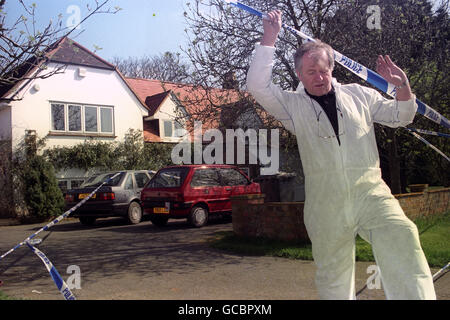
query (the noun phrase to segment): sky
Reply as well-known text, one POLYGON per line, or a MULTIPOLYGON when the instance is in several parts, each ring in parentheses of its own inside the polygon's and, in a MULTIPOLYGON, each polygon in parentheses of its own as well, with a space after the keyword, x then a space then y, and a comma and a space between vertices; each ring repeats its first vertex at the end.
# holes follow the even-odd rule
MULTIPOLYGON (((103 8, 119 7, 123 9, 114 14, 97 14, 91 17, 81 25, 81 29, 70 35, 71 38, 88 49, 94 51, 101 57, 110 61, 114 57, 126 58, 130 57, 155 56, 168 51, 183 54, 180 47, 187 47, 188 42, 185 31, 187 27, 184 16, 185 9, 189 0, 110 0, 103 8), (99 47, 103 49, 95 49, 99 47)), ((36 14, 37 28, 42 30, 51 20, 56 22, 60 13, 64 27, 79 17, 83 18, 90 13, 85 5, 95 6, 95 0, 22 0, 26 5, 30 6, 36 2, 36 14)), ((7 0, 4 8, 7 18, 10 23, 24 13, 23 7, 18 0, 7 0)), ((105 0, 98 0, 99 4, 105 0)), ((440 1, 433 0, 434 4, 440 1)))
MULTIPOLYGON (((182 53, 180 47, 186 47, 187 41, 185 19, 183 14, 188 1, 184 0, 111 0, 102 8, 110 8, 119 7, 123 9, 114 14, 96 14, 92 16, 81 25, 81 29, 74 32, 69 36, 74 40, 90 50, 95 51, 97 47, 103 48, 95 52, 101 57, 107 60, 117 57, 126 58, 131 57, 140 57, 146 55, 153 56, 161 54, 167 51, 182 53)), ((42 30, 50 21, 58 22, 58 15, 61 14, 63 26, 70 24, 81 16, 81 19, 90 13, 85 5, 95 6, 95 0, 24 0, 24 4, 31 5, 36 2, 36 22, 37 28, 42 30)), ((7 0, 4 9, 8 19, 16 19, 25 12, 18 0, 7 0)), ((99 4, 105 0, 98 0, 99 4)))

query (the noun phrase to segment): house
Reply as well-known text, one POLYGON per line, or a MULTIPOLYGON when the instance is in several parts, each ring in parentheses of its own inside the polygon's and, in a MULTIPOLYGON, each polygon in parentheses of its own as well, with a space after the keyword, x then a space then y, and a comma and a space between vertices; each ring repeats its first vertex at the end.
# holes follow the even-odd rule
MULTIPOLYGON (((223 141, 221 163, 226 163, 226 150, 231 151, 226 144, 225 133, 226 129, 242 129, 245 135, 249 128, 256 130, 267 126, 268 115, 263 110, 255 111, 253 102, 249 102, 249 94, 232 89, 206 88, 189 84, 182 84, 150 79, 127 78, 129 85, 146 104, 149 111, 149 116, 144 118, 144 140, 148 143, 178 143, 185 140, 188 134, 191 142, 205 146, 211 142, 205 138, 204 134, 214 129, 218 130, 222 133, 223 141), (201 137, 194 133, 201 131, 201 137), (197 129, 194 128, 197 121, 197 129)), ((237 150, 237 143, 231 147, 234 157, 233 164, 237 164, 252 177, 259 174, 259 163, 251 163, 250 158, 252 149, 248 147, 251 139, 247 138, 243 150, 237 150), (245 154, 244 162, 237 161, 238 153, 245 154)), ((253 154, 254 158, 258 155, 253 154)))
MULTIPOLYGON (((194 121, 202 121, 202 133, 212 129, 219 129, 223 133, 227 129, 256 129, 273 127, 270 118, 262 109, 255 109, 254 104, 247 93, 241 92, 226 84, 221 88, 207 89, 200 86, 167 82, 158 80, 129 78, 124 77, 116 67, 76 42, 68 38, 63 38, 49 48, 45 54, 46 59, 29 70, 24 69, 24 77, 29 79, 33 75, 54 70, 58 72, 50 77, 43 79, 24 80, 11 87, 0 87, 0 141, 7 141, 13 151, 27 134, 32 132, 41 137, 46 137, 46 148, 77 145, 88 140, 107 142, 121 141, 130 128, 142 131, 145 143, 166 143, 175 145, 190 136, 191 141, 195 142, 194 129, 194 121)), ((56 173, 62 188, 70 188, 80 184, 89 173, 78 169, 67 169, 56 173)), ((244 149, 232 149, 234 159, 245 152, 245 161, 241 166, 253 177, 259 175, 259 164, 250 163, 249 138, 244 149)))
MULTIPOLYGON (((24 80, 11 87, 2 87, 0 105, 0 140, 10 141, 13 151, 24 138, 26 133, 32 131, 39 137, 47 137, 46 148, 51 148, 55 146, 71 146, 90 140, 109 142, 118 141, 124 138, 125 134, 130 128, 143 130, 143 118, 149 116, 149 111, 144 101, 140 100, 116 67, 69 38, 62 38, 45 53, 46 60, 30 69, 24 74, 24 78, 29 78, 33 75, 42 72, 60 71, 50 77, 43 79, 24 80)), ((67 170, 57 173, 58 177, 68 179, 82 176, 86 173, 75 170, 67 170)))
MULTIPOLYGON (((189 132, 191 140, 195 142, 196 138, 193 134, 193 121, 202 121, 202 133, 210 129, 219 129, 223 133, 227 129, 241 129, 245 132, 249 129, 280 128, 281 124, 269 115, 262 109, 255 108, 255 104, 246 92, 240 92, 224 87, 224 89, 207 89, 187 84, 180 84, 151 79, 126 78, 130 86, 146 104, 149 110, 149 116, 144 118, 144 138, 147 143, 178 143, 186 137, 182 135, 176 135, 176 128, 185 128, 189 132)), ((290 174, 283 173, 270 176, 260 176, 261 170, 260 163, 252 164, 250 160, 251 150, 248 138, 245 142, 244 150, 239 151, 237 145, 233 145, 234 160, 232 164, 237 164, 252 178, 256 178, 261 184, 268 201, 304 201, 304 193, 303 174, 300 159, 296 148, 293 153, 289 148, 277 146, 279 154, 279 162, 290 174), (244 163, 240 163, 237 159, 239 152, 246 154, 244 163)), ((227 147, 223 146, 223 163, 225 163, 227 147)), ((202 141, 202 145, 210 142, 202 141)), ((280 135, 286 135, 285 130, 280 135)), ((287 138, 281 136, 280 139, 287 138)))

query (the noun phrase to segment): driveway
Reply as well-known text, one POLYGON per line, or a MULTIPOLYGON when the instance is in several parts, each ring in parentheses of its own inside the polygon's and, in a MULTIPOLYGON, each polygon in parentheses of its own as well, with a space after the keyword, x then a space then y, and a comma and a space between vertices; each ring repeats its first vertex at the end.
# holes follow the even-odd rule
MULTIPOLYGON (((226 253, 209 247, 207 242, 219 232, 232 230, 232 223, 212 219, 207 226, 198 229, 188 226, 185 221, 170 220, 166 228, 158 228, 148 221, 135 225, 126 225, 122 219, 111 218, 97 221, 93 227, 84 227, 75 219, 66 219, 38 236, 44 240, 37 247, 45 253, 66 281, 72 275, 66 272, 69 266, 78 266, 81 273, 81 288, 71 290, 78 299, 93 300, 102 299, 210 300, 309 300, 318 298, 314 283, 314 262, 272 257, 249 256, 226 253)), ((3 283, 0 290, 14 298, 63 300, 41 261, 26 247, 22 247, 0 261, 0 279, 3 283)), ((0 254, 4 253, 45 224, 34 225, 0 226, 0 254)), ((439 299, 450 299, 450 276, 445 276, 435 284, 439 299)), ((371 263, 358 263, 356 274, 356 289, 361 289, 370 275, 366 272, 371 263)), ((358 299, 384 299, 383 291, 378 289, 365 289, 358 299)))

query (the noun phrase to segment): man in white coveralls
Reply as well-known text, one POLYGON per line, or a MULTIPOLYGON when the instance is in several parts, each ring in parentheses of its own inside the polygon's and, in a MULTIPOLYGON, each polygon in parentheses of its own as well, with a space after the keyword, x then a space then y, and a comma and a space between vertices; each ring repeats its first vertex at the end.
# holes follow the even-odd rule
POLYGON ((262 106, 296 136, 305 176, 306 201, 304 211, 304 220, 312 245, 313 257, 317 267, 316 284, 321 299, 355 299, 355 236, 358 234, 372 245, 374 255, 381 272, 383 288, 388 299, 436 299, 431 273, 420 244, 417 228, 405 215, 398 202, 382 179, 374 130, 374 122, 391 127, 406 126, 413 121, 417 108, 406 74, 390 60, 389 56, 379 56, 377 62, 377 72, 396 87, 396 100, 385 99, 375 90, 356 84, 341 85, 333 77, 334 57, 332 48, 320 41, 304 44, 296 51, 295 60, 296 72, 301 82, 296 91, 285 91, 272 83, 272 73, 274 46, 282 25, 280 10, 274 10, 263 20, 264 34, 256 49, 247 77, 247 89, 262 106))

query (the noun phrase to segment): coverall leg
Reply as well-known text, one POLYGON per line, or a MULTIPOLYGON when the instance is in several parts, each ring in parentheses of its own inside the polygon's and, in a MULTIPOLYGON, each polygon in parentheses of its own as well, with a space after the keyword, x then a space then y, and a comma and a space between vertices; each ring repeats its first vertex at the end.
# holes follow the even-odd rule
MULTIPOLYGON (((355 299, 355 237, 357 233, 365 240, 371 243, 376 261, 380 269, 383 286, 387 299, 436 299, 431 273, 421 247, 416 225, 407 218, 395 197, 391 193, 389 187, 382 181, 380 170, 370 170, 365 173, 357 172, 345 174, 347 179, 355 181, 355 188, 348 192, 330 192, 326 202, 313 195, 315 203, 320 202, 320 210, 315 206, 305 210, 305 223, 312 242, 313 256, 317 267, 316 278, 316 285, 321 299, 355 299), (334 201, 335 196, 339 197, 340 201, 334 201)), ((315 176, 315 181, 323 181, 324 177, 315 176)))
POLYGON ((362 238, 371 243, 374 256, 377 264, 380 269, 383 288, 387 299, 405 299, 410 300, 425 299, 432 300, 436 299, 432 276, 425 256, 421 247, 417 226, 407 218, 397 200, 390 194, 388 186, 381 182, 374 185, 362 196, 366 201, 355 202, 360 205, 358 209, 360 216, 358 232, 362 238))

